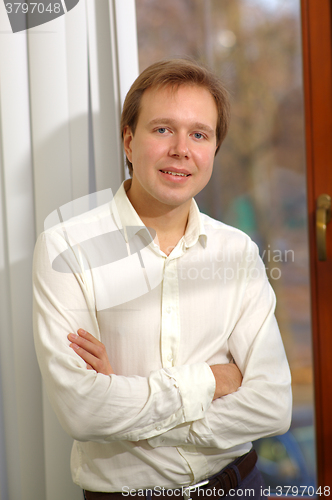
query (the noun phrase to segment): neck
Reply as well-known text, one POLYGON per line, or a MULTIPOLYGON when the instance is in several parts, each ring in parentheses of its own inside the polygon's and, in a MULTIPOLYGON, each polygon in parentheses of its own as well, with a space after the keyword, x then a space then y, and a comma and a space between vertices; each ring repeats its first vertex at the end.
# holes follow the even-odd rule
POLYGON ((170 206, 159 203, 147 203, 143 200, 135 196, 135 192, 130 189, 127 192, 127 196, 141 219, 146 226, 155 230, 157 234, 160 248, 164 253, 169 254, 184 234, 187 225, 191 200, 179 206, 170 206))

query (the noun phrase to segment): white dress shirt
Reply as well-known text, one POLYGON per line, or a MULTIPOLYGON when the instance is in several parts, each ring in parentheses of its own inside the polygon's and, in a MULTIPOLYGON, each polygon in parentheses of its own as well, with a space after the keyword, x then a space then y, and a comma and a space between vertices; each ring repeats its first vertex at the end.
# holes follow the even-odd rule
POLYGON ((36 350, 44 382, 53 407, 63 427, 74 439, 71 461, 72 479, 84 489, 95 491, 121 491, 125 488, 177 487, 195 483, 217 472, 231 461, 250 450, 252 441, 261 437, 286 432, 289 426, 291 411, 290 374, 281 338, 274 315, 275 297, 256 246, 244 233, 200 213, 193 199, 185 234, 168 257, 161 251, 152 231, 147 230, 126 196, 125 183, 111 202, 46 231, 38 238, 34 259, 34 329, 36 350), (85 363, 69 346, 67 335, 83 327, 104 343, 115 374, 107 376, 87 369, 85 363), (236 392, 213 401, 215 380, 209 365, 229 362, 233 359, 243 374, 243 383, 236 392))

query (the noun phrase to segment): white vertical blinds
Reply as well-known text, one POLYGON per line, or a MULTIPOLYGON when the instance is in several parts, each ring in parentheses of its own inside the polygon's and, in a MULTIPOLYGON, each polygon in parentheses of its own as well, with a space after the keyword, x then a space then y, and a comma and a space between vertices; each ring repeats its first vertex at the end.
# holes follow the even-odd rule
POLYGON ((112 14, 111 6, 113 5, 114 26, 120 27, 121 26, 126 29, 117 29, 117 47, 119 71, 118 70, 119 82, 119 87, 121 103, 122 105, 126 95, 131 85, 136 78, 139 70, 138 65, 137 36, 137 30, 135 4, 135 0, 114 0, 116 1, 109 0, 110 6, 110 13, 112 14))
POLYGON ((115 34, 110 28, 110 22, 109 3, 105 0, 101 2, 93 2, 87 1, 88 26, 88 52, 89 58, 91 102, 96 182, 97 192, 105 187, 119 186, 121 181, 120 171, 109 167, 114 164, 121 164, 122 156, 120 142, 119 121, 120 111, 118 91, 118 84, 116 42, 115 34))
POLYGON ((120 112, 124 89, 128 89, 138 72, 135 9, 134 0, 80 0, 76 7, 63 16, 30 30, 12 34, 4 3, 0 2, 0 500, 82 500, 82 491, 72 483, 69 468, 71 440, 61 429, 43 391, 33 345, 31 309, 31 265, 35 239, 42 230, 45 218, 61 205, 85 195, 95 186, 97 190, 111 188, 115 192, 124 177, 124 165, 119 130, 120 112))
POLYGON ((1 191, 0 248, 0 349, 2 429, 1 468, 5 467, 6 474, 1 473, 1 500, 24 498, 23 491, 31 489, 37 498, 42 498, 44 487, 43 463, 42 418, 41 383, 32 341, 31 314, 31 262, 35 237, 30 114, 27 57, 27 34, 12 35, 3 5, 1 3, 0 22, 0 131, 1 160, 0 187, 1 191))

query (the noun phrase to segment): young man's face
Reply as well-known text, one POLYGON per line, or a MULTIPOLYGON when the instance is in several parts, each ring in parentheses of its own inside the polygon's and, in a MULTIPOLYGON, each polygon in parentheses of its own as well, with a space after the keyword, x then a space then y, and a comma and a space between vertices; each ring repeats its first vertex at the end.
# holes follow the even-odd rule
POLYGON ((133 165, 133 176, 130 194, 142 203, 148 203, 151 208, 174 207, 187 204, 189 208, 191 198, 203 189, 211 177, 216 146, 217 109, 215 101, 209 91, 199 86, 182 85, 176 89, 169 88, 151 89, 146 90, 142 97, 139 117, 134 136, 128 126, 124 131, 124 145, 127 156, 133 165))

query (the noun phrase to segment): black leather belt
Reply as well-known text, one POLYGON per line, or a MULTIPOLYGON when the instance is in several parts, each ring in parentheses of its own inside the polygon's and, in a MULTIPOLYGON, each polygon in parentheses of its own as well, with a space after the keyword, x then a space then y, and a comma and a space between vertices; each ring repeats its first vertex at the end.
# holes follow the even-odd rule
MULTIPOLYGON (((240 482, 246 478, 254 468, 257 461, 257 455, 255 449, 235 460, 219 473, 206 480, 191 486, 172 489, 162 488, 147 490, 147 498, 153 500, 167 500, 171 497, 187 500, 200 500, 206 498, 218 498, 227 495, 229 491, 236 488, 239 484, 236 472, 235 473, 234 466, 237 467, 240 477, 240 482)), ((131 491, 123 493, 119 492, 109 493, 97 492, 93 492, 85 490, 85 496, 86 500, 126 500, 130 500, 139 496, 139 500, 142 500, 142 495, 131 491)))

